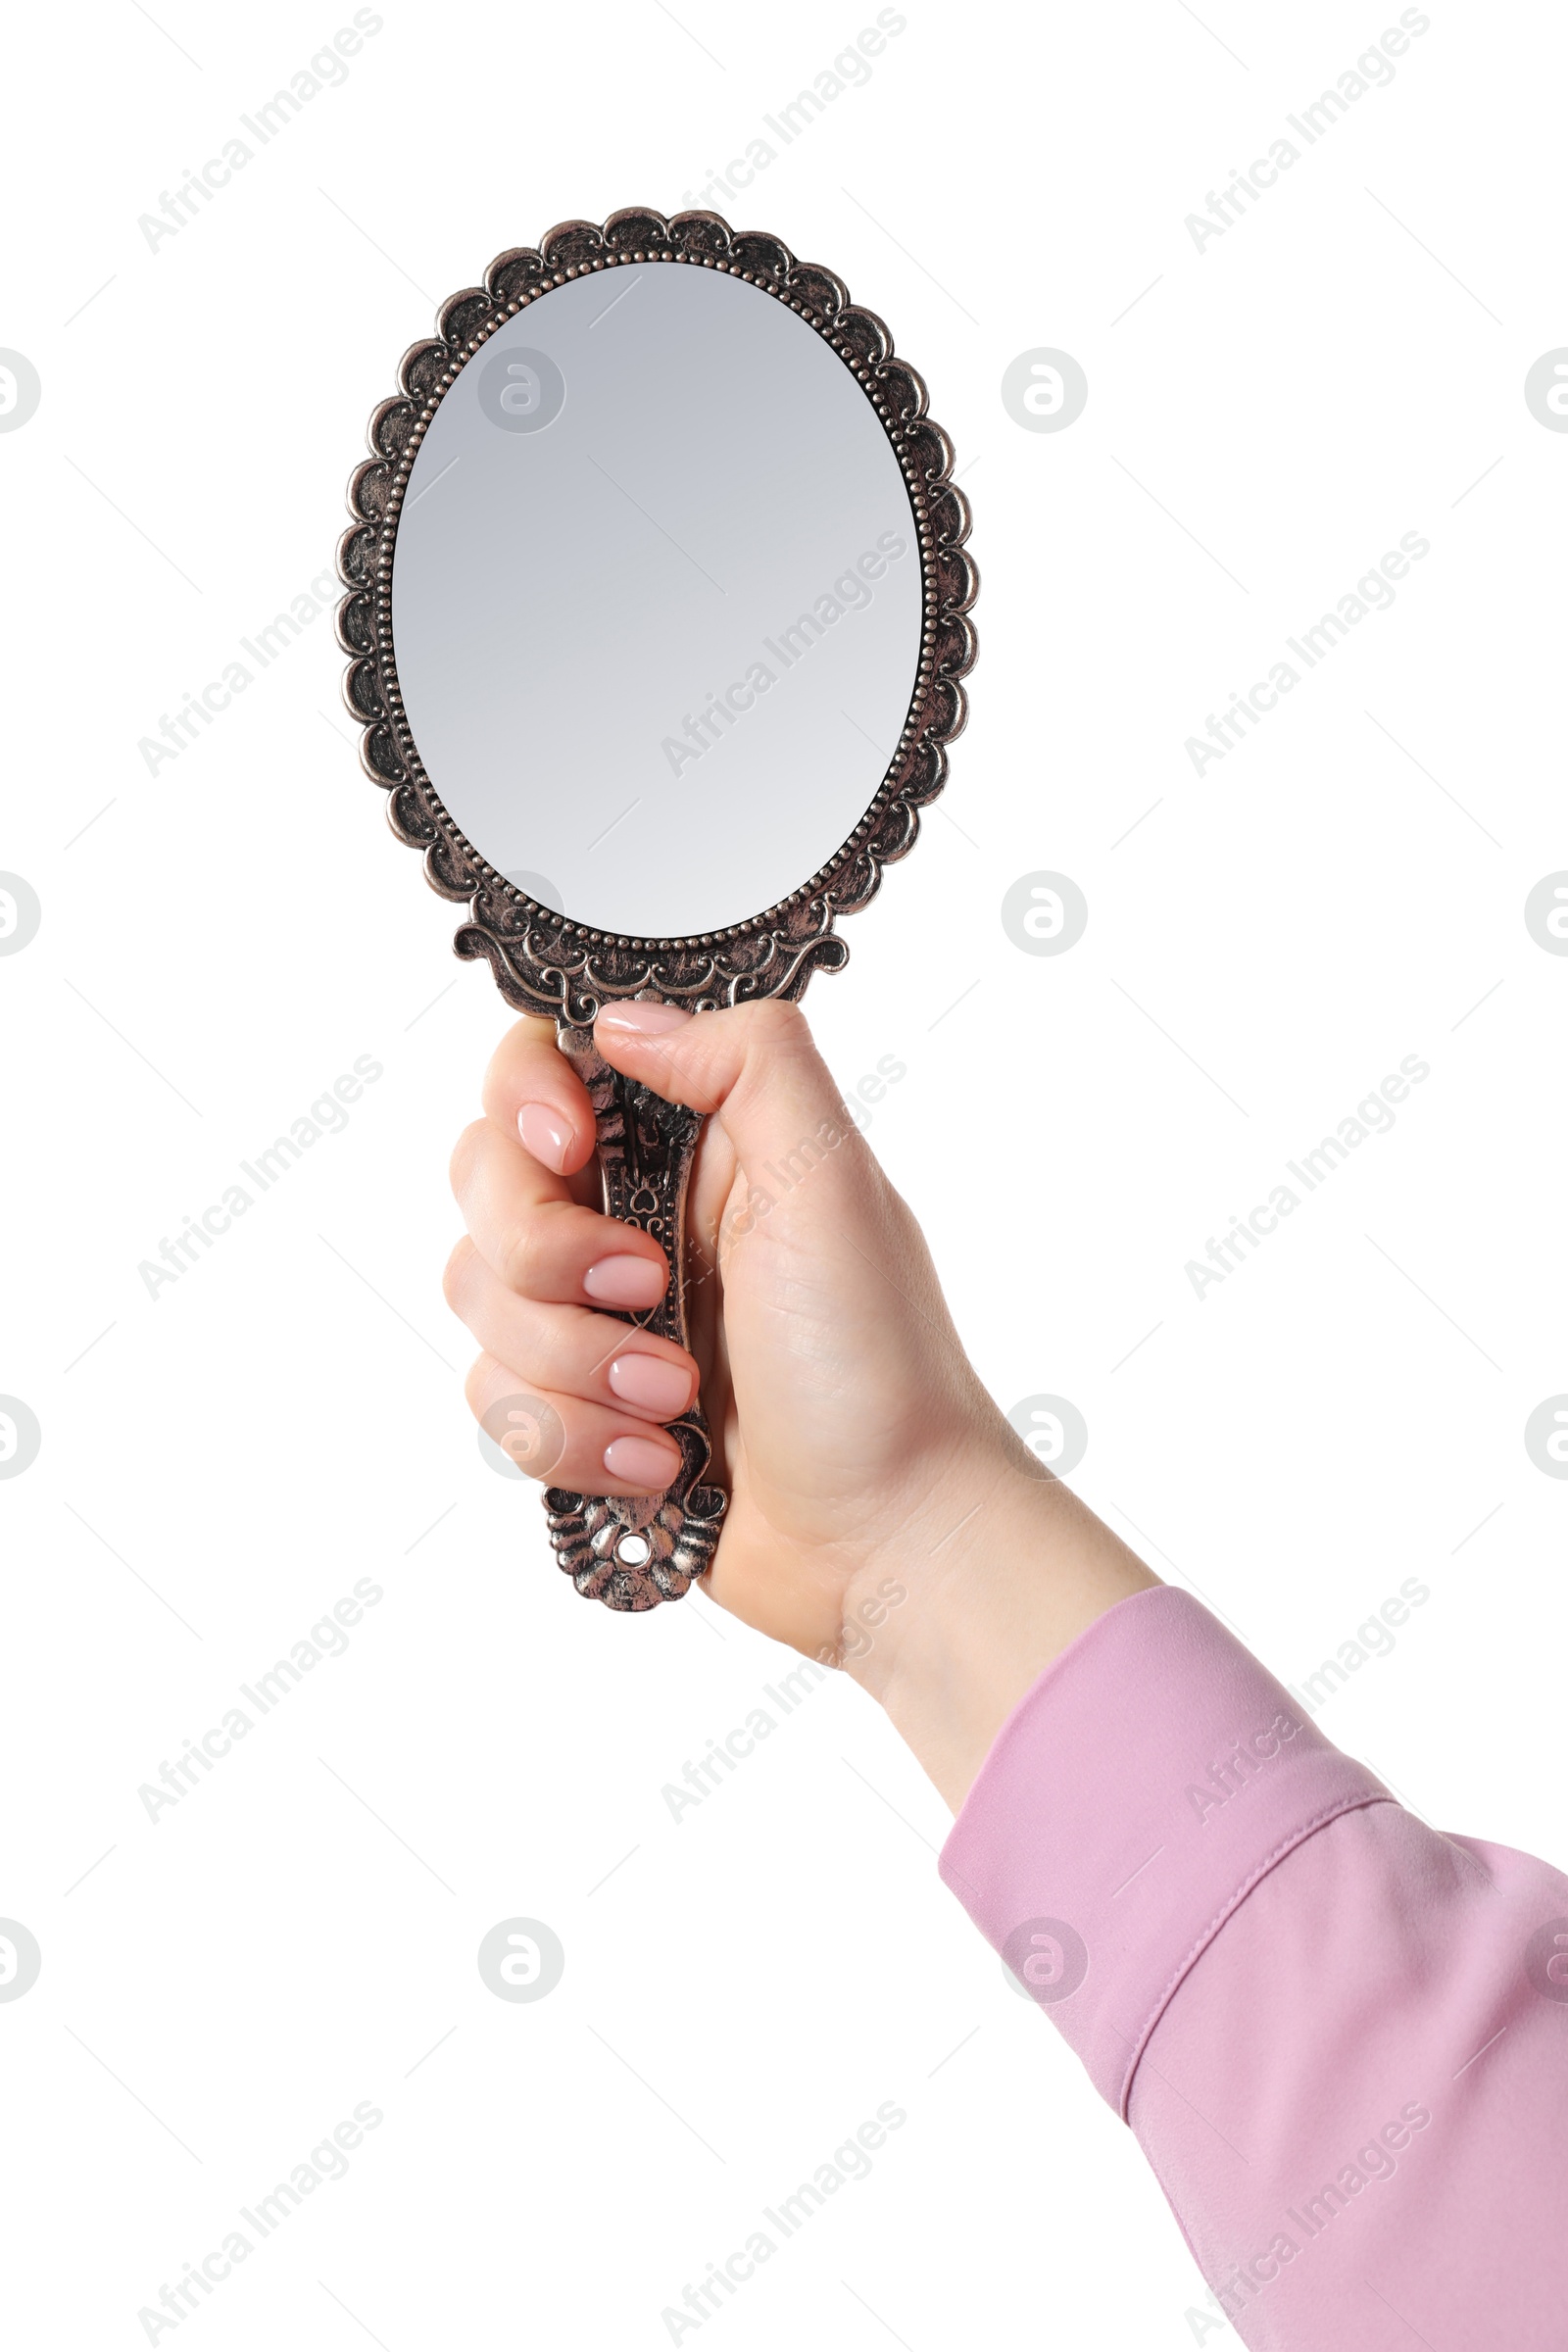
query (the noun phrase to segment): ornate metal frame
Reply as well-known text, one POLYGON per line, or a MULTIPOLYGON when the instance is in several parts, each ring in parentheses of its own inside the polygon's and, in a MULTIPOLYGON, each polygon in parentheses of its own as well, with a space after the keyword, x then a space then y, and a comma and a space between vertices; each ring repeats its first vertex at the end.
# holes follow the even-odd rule
MULTIPOLYGON (((926 388, 875 314, 853 304, 843 281, 763 232, 736 232, 716 214, 628 208, 599 225, 573 220, 492 262, 482 286, 459 291, 440 308, 436 337, 412 346, 399 368, 400 392, 374 409, 368 433, 371 454, 349 482, 350 526, 339 543, 339 640, 351 659, 344 689, 368 774, 388 793, 388 816, 397 838, 423 850, 426 879, 441 896, 470 904, 453 943, 460 957, 488 959, 501 994, 523 1012, 554 1017, 596 1101, 609 1208, 658 1234, 675 1271, 658 1326, 684 1341, 680 1207, 701 1121, 619 1078, 592 1053, 591 1026, 603 1004, 620 997, 653 996, 698 1010, 772 996, 798 1000, 813 970, 841 969, 849 955, 833 926, 875 895, 883 867, 906 854, 918 835, 919 811, 944 786, 948 745, 962 729, 976 642, 969 616, 979 579, 964 545, 971 524, 966 500, 952 479, 953 444, 926 413, 926 388), (398 526, 410 475, 432 417, 460 371, 501 324, 547 292, 590 271, 660 263, 727 270, 780 300, 824 338, 859 381, 899 458, 912 508, 923 579, 922 652, 907 717, 884 778, 865 815, 830 860, 791 895, 744 923, 697 937, 643 940, 590 929, 537 904, 487 863, 454 822, 424 770, 404 714, 391 631, 391 583, 398 526)), ((559 1557, 581 1591, 617 1608, 637 1610, 682 1594, 715 1549, 724 1496, 698 1484, 710 1451, 700 1407, 671 1429, 683 1450, 683 1474, 668 1495, 626 1502, 546 1492, 559 1557), (633 1534, 648 1546, 635 1565, 621 1551, 633 1534)))

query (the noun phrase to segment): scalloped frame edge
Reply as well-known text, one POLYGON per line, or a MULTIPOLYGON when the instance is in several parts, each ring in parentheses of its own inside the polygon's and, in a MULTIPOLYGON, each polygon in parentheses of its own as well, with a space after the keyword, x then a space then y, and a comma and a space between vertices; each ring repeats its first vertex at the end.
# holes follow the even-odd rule
POLYGON ((425 877, 440 896, 469 904, 453 945, 459 957, 488 960, 501 994, 518 1009, 586 1028, 607 1001, 650 993, 698 1010, 766 997, 799 998, 814 969, 841 969, 850 952, 833 925, 875 896, 883 868, 908 853, 919 833, 919 811, 944 788, 948 749, 968 715, 963 684, 978 650, 970 614, 980 582, 967 548, 969 506, 953 479, 953 443, 928 413, 926 387, 875 314, 852 303, 845 282, 764 232, 737 232, 710 211, 662 215, 642 206, 620 210, 600 225, 573 220, 549 230, 537 248, 511 248, 490 264, 482 286, 460 290, 439 308, 436 336, 412 345, 399 368, 400 392, 376 405, 368 433, 370 456, 354 470, 347 495, 352 521, 339 542, 336 566, 347 591, 337 610, 338 638, 350 661, 343 691, 347 710, 361 727, 361 764, 385 793, 394 835, 424 853, 425 877), (860 383, 900 459, 921 553, 922 612, 921 659, 905 727, 876 795, 853 833, 820 870, 776 906, 724 930, 679 939, 642 939, 593 930, 537 904, 487 863, 453 819, 423 768, 403 709, 392 638, 390 590, 397 530, 410 474, 432 416, 464 367, 502 324, 556 286, 606 269, 660 263, 725 270, 781 300, 826 340, 860 383))

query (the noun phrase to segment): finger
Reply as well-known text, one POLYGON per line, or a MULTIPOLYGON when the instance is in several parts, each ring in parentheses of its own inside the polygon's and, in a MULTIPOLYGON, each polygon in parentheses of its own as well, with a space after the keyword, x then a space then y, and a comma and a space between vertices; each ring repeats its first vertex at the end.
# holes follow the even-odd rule
POLYGON ((673 1439, 648 1424, 567 1394, 530 1391, 514 1370, 488 1353, 478 1356, 466 1379, 466 1393, 471 1411, 503 1450, 530 1477, 590 1495, 646 1495, 662 1494, 678 1473, 682 1456, 673 1439))
POLYGON ((660 1304, 667 1288, 669 1268, 661 1246, 642 1230, 572 1201, 564 1179, 552 1175, 489 1119, 474 1122, 463 1133, 453 1156, 451 1184, 476 1250, 501 1282, 520 1296, 537 1300, 607 1305, 644 1312, 660 1304))
POLYGON ((597 1048, 607 1062, 666 1098, 702 1111, 718 1113, 749 1178, 768 1164, 783 1165, 800 1152, 812 1161, 826 1157, 858 1159, 858 1120, 815 1048, 803 1014, 793 1004, 769 1001, 693 1015, 674 1006, 634 1001, 602 1009, 594 1030, 597 1048))
POLYGON ((446 1298, 484 1351, 514 1371, 523 1388, 564 1394, 642 1420, 664 1423, 689 1410, 699 1391, 699 1370, 692 1356, 670 1340, 577 1306, 542 1304, 520 1298, 495 1275, 466 1237, 454 1250, 443 1280, 446 1298))
POLYGON ((482 1102, 486 1116, 509 1137, 516 1137, 541 1165, 558 1174, 570 1174, 586 1165, 595 1144, 595 1116, 581 1080, 557 1046, 554 1022, 525 1017, 513 1025, 490 1060, 483 1083, 482 1102))

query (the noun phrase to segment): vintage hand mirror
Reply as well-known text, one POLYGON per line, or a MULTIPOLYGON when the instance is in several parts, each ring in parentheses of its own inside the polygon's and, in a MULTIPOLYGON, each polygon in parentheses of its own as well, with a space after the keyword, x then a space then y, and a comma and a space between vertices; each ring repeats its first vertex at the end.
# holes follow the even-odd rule
MULTIPOLYGON (((884 866, 910 849, 966 712, 961 679, 975 659, 967 510, 920 378, 832 271, 797 261, 774 236, 735 233, 716 215, 629 209, 600 226, 573 220, 492 263, 482 286, 456 293, 401 364, 401 393, 375 408, 339 552, 347 701, 398 838, 422 850, 430 885, 469 908, 454 940, 458 956, 487 958, 504 998, 526 1013, 552 1016, 595 1104, 606 1209, 656 1236, 673 1267, 663 1304, 643 1322, 686 1345, 683 1201, 702 1118, 621 1078, 595 1054, 591 1024, 606 1003, 640 996, 698 1009, 802 993, 811 972, 847 961, 834 923, 874 895, 884 866)), ((681 1596, 712 1559, 726 1496, 704 1481, 710 1449, 701 1405, 672 1426, 683 1468, 665 1494, 612 1499, 546 1489, 557 1558, 582 1593, 626 1611, 681 1596)))

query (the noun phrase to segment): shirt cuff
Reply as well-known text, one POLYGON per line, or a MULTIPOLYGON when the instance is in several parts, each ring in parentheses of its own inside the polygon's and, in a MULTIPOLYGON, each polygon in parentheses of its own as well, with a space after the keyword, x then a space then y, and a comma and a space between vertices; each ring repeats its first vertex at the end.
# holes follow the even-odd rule
POLYGON ((1125 2118, 1135 2071, 1150 2034, 1186 1974, 1247 1895, 1295 1846, 1341 1813, 1393 1798, 1372 1773, 1326 1740, 1283 1689, 1212 1615, 1185 1592, 1161 1585, 1127 1597, 1099 1618, 1042 1674, 1000 1731, 940 1855, 940 1874, 1019 1981, 1077 2051, 1101 2094, 1125 2118))

